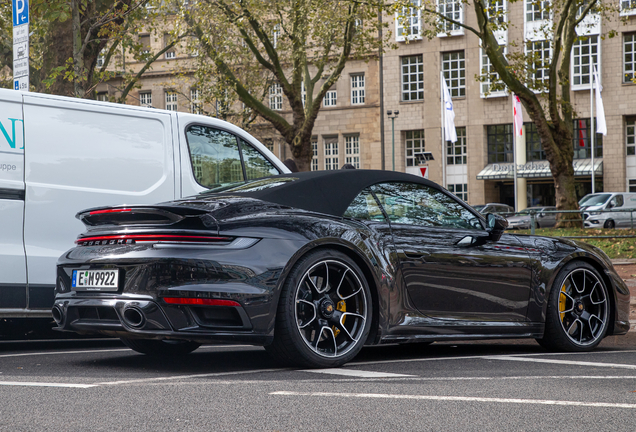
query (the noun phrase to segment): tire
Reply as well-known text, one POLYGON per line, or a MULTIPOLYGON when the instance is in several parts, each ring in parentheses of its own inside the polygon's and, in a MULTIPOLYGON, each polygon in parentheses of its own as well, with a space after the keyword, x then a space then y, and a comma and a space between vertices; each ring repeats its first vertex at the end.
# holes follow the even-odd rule
POLYGON ((265 348, 274 358, 283 363, 312 368, 336 367, 345 364, 357 355, 366 341, 372 322, 372 300, 368 284, 356 263, 343 253, 333 250, 326 249, 312 252, 299 260, 293 268, 283 286, 278 305, 273 343, 265 348))
POLYGON ((612 219, 608 220, 604 223, 604 228, 611 229, 615 228, 615 223, 612 219))
POLYGON ((539 223, 535 223, 535 229, 540 229, 540 224, 539 223))
POLYGON ((551 290, 547 309, 545 331, 543 338, 536 340, 544 347, 551 350, 576 352, 581 351, 590 351, 598 345, 605 335, 609 326, 610 312, 610 300, 608 290, 601 276, 591 265, 580 261, 574 261, 565 266, 559 273, 551 290))
POLYGON ((121 341, 128 347, 137 352, 148 355, 168 357, 185 355, 190 353, 200 347, 201 344, 195 342, 185 341, 161 340, 133 339, 121 338, 121 341))

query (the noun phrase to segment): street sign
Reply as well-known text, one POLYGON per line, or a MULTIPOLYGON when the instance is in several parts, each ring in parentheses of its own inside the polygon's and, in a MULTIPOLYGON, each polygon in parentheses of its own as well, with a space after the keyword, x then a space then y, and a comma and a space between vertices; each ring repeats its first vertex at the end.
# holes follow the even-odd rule
POLYGON ((29 23, 29 9, 28 0, 12 0, 13 20, 13 26, 15 27, 29 23))
POLYGON ((29 7, 28 0, 12 0, 13 22, 13 69, 14 89, 18 90, 29 91, 29 7))

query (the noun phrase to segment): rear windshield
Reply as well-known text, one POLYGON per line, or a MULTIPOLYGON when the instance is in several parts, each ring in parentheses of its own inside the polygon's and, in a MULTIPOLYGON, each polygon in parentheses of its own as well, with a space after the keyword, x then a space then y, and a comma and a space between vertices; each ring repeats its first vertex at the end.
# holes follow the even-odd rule
POLYGON ((581 199, 579 203, 580 206, 584 205, 587 206, 592 206, 601 205, 605 203, 611 196, 611 194, 590 194, 581 199))

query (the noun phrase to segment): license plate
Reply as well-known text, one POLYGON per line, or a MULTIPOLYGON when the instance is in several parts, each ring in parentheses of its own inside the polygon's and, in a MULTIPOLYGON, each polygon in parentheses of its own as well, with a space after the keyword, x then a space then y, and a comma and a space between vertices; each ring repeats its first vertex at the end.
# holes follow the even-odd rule
POLYGON ((73 270, 72 277, 72 287, 77 290, 92 291, 118 291, 118 269, 110 270, 73 270))

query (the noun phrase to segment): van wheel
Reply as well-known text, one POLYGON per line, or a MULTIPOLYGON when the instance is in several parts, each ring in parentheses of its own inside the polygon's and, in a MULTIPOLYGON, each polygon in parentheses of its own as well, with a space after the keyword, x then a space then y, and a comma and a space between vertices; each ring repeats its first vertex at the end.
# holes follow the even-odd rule
POLYGON ((604 225, 604 228, 612 229, 615 228, 615 223, 614 221, 610 219, 611 220, 607 220, 604 225))

